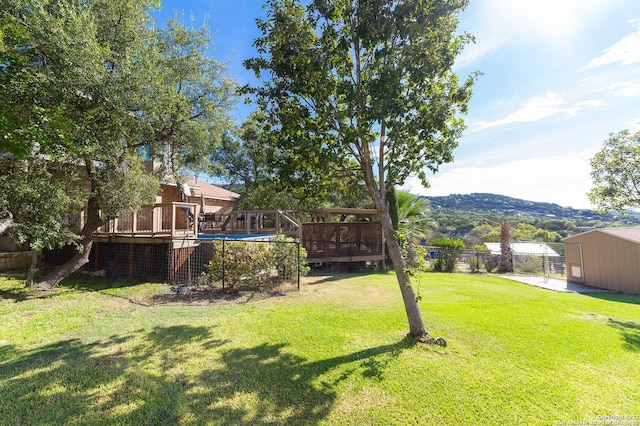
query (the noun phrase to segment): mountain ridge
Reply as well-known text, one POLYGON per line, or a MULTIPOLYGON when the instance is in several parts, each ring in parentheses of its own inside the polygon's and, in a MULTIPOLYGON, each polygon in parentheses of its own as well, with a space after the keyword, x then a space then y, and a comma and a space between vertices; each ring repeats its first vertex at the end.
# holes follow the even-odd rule
POLYGON ((445 209, 505 216, 528 216, 574 220, 578 221, 593 220, 605 222, 619 221, 621 216, 626 219, 621 222, 640 224, 640 217, 636 212, 628 211, 629 214, 622 216, 618 214, 600 214, 590 209, 575 209, 571 207, 564 207, 555 203, 531 201, 492 193, 472 193, 470 194, 451 194, 447 196, 420 196, 420 198, 428 200, 433 211, 445 209))

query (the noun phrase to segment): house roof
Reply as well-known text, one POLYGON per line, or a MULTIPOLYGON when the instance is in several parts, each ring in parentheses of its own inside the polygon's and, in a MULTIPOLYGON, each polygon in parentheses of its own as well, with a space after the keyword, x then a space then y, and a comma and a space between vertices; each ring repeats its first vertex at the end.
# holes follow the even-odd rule
POLYGON ((206 198, 210 198, 224 200, 230 200, 234 201, 238 199, 240 195, 236 193, 217 186, 200 180, 194 179, 187 179, 185 184, 189 185, 190 189, 194 190, 194 196, 198 196, 202 195, 206 198))
POLYGON ((636 243, 640 243, 640 227, 618 227, 614 228, 601 228, 595 229, 579 234, 566 238, 562 241, 566 241, 578 236, 590 233, 597 232, 604 233, 610 235, 636 243))
MULTIPOLYGON (((518 255, 545 255, 551 257, 559 257, 561 256, 545 243, 535 242, 512 242, 510 245, 513 254, 518 255)), ((500 243, 493 243, 489 242, 485 244, 492 254, 500 254, 501 250, 500 243)))

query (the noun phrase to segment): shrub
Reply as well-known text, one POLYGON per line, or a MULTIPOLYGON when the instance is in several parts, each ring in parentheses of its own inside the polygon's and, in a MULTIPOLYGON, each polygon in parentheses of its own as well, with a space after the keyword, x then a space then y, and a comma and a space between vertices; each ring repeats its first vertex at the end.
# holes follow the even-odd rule
POLYGON ((543 271, 543 261, 541 257, 533 255, 525 255, 527 256, 522 256, 518 265, 518 270, 523 273, 538 273, 543 271))
POLYGON ((468 263, 470 268, 470 273, 479 273, 483 263, 483 260, 490 254, 486 247, 481 245, 477 245, 473 247, 475 251, 468 259, 468 263))
POLYGON ((261 242, 215 241, 214 246, 215 257, 206 266, 206 278, 203 280, 209 283, 224 281, 225 288, 232 290, 257 290, 277 284, 291 278, 300 265, 300 274, 305 274, 310 270, 306 263, 307 252, 300 246, 300 256, 298 260, 298 244, 292 244, 294 240, 283 235, 280 235, 271 242, 261 242))
POLYGON ((306 263, 307 253, 303 247, 293 243, 293 239, 280 234, 269 244, 275 268, 277 275, 276 280, 280 282, 291 279, 292 275, 296 273, 299 266, 301 275, 306 275, 310 269, 306 263), (298 248, 299 250, 299 259, 298 256, 298 248))
POLYGON ((490 273, 494 271, 498 266, 500 259, 500 255, 487 254, 484 258, 484 265, 487 272, 490 273))
POLYGON ((253 243, 226 241, 216 241, 213 246, 216 254, 207 266, 209 282, 222 281, 224 276, 224 282, 227 289, 258 289, 269 283, 274 267, 268 245, 264 243, 253 243))
POLYGON ((456 267, 458 257, 462 249, 464 249, 465 245, 464 241, 457 239, 446 239, 437 239, 431 240, 430 245, 439 248, 438 252, 439 256, 433 263, 434 270, 438 272, 454 272, 456 267))

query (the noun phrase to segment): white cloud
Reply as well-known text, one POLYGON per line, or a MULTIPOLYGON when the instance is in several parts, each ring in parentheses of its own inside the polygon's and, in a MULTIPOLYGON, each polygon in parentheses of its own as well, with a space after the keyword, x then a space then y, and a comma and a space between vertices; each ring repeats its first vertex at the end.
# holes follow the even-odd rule
POLYGON ((591 184, 589 159, 595 154, 585 152, 580 154, 565 156, 541 157, 507 162, 498 165, 485 167, 478 166, 453 168, 433 176, 430 180, 431 187, 425 190, 417 179, 409 180, 403 188, 417 194, 432 196, 442 196, 451 194, 488 193, 499 194, 532 201, 557 203, 562 206, 571 206, 575 208, 592 208, 586 196, 591 184))
POLYGON ((594 13, 594 9, 601 9, 598 3, 604 3, 600 1, 570 0, 538 0, 534 1, 526 0, 489 0, 487 4, 491 15, 487 15, 489 20, 499 24, 500 31, 507 34, 517 35, 538 40, 553 42, 570 38, 588 17, 594 13))
POLYGON ((586 68, 592 68, 612 64, 619 63, 623 65, 628 65, 640 63, 640 26, 639 24, 636 32, 626 36, 616 43, 605 50, 602 55, 589 61, 586 68))
POLYGON ((636 80, 624 82, 618 84, 613 87, 615 91, 615 95, 625 97, 635 97, 640 96, 640 81, 636 80))
POLYGON ((520 108, 514 112, 501 119, 492 121, 478 121, 474 123, 475 127, 474 131, 516 123, 528 123, 542 120, 559 113, 565 113, 572 116, 582 109, 586 106, 596 107, 602 104, 602 101, 597 99, 578 102, 572 105, 567 105, 560 94, 550 92, 543 96, 534 97, 522 103, 520 108))
POLYGON ((588 100, 575 103, 576 107, 580 107, 584 106, 591 107, 598 107, 603 105, 604 103, 603 99, 591 99, 593 100, 588 100))

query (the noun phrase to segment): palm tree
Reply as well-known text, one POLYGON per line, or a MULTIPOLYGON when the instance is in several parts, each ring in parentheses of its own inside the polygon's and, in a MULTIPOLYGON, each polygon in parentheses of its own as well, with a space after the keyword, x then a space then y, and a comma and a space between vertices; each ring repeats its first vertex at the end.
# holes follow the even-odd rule
POLYGON ((425 239, 434 223, 429 217, 429 204, 427 200, 405 191, 395 190, 395 196, 397 205, 398 219, 398 230, 404 234, 416 239, 425 239))

